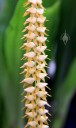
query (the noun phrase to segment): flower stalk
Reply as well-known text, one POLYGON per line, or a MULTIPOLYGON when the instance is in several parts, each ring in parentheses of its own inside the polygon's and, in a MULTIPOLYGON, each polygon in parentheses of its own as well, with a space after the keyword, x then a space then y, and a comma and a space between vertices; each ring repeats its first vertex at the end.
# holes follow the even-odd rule
POLYGON ((46 91, 47 84, 45 81, 45 77, 47 77, 47 74, 45 68, 47 64, 45 60, 48 56, 45 53, 46 48, 47 50, 46 42, 47 38, 46 35, 47 35, 45 31, 47 30, 45 26, 44 27, 44 23, 46 19, 43 15, 45 9, 42 5, 42 0, 28 0, 27 3, 24 3, 24 6, 27 6, 28 8, 24 14, 24 16, 28 16, 28 17, 24 23, 25 29, 24 27, 23 33, 24 31, 24 35, 22 39, 24 39, 25 42, 21 48, 25 50, 26 52, 23 56, 22 60, 26 60, 26 62, 20 67, 24 69, 22 73, 21 74, 25 73, 24 80, 20 83, 24 83, 24 92, 26 92, 26 96, 24 97, 26 100, 25 105, 26 111, 24 117, 26 117, 28 120, 26 125, 25 128, 27 127, 32 128, 49 128, 48 123, 48 118, 47 114, 49 113, 48 110, 45 109, 45 105, 50 106, 47 102, 47 96, 49 96, 49 95, 46 91))

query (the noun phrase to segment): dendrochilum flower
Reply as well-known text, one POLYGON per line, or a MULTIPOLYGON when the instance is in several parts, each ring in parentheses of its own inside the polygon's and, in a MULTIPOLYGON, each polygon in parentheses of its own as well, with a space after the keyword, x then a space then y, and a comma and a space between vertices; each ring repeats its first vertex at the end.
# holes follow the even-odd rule
POLYGON ((25 106, 26 109, 24 117, 28 119, 26 126, 25 124, 25 128, 27 127, 30 128, 49 128, 48 123, 48 115, 46 114, 49 114, 48 110, 45 109, 45 105, 50 106, 47 102, 47 96, 49 96, 49 95, 46 91, 46 87, 48 88, 47 84, 45 80, 45 77, 48 77, 46 72, 45 67, 47 67, 46 60, 48 56, 45 53, 46 48, 47 50, 46 42, 47 38, 46 35, 46 30, 47 30, 44 24, 44 23, 46 19, 43 14, 45 9, 42 5, 42 0, 27 0, 27 2, 23 4, 25 5, 23 6, 28 6, 28 7, 25 13, 24 12, 24 16, 27 16, 28 14, 28 17, 24 23, 25 29, 24 27, 24 31, 23 29, 24 34, 22 39, 24 39, 24 43, 21 48, 25 50, 25 52, 22 59, 23 60, 25 61, 23 65, 20 67, 24 70, 23 71, 21 74, 25 73, 24 80, 20 83, 24 83, 24 91, 26 95, 25 94, 24 99, 26 99, 25 106))

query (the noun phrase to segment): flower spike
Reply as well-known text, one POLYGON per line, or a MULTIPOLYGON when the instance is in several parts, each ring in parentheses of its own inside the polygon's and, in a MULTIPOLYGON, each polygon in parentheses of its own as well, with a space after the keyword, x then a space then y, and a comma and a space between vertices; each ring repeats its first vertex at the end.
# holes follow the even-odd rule
POLYGON ((23 65, 20 68, 24 70, 19 74, 24 74, 24 81, 23 79, 21 83, 23 83, 24 91, 22 95, 24 95, 24 99, 23 98, 22 102, 24 101, 25 103, 25 107, 24 105, 23 109, 26 109, 25 114, 23 117, 23 118, 27 118, 27 123, 24 128, 49 128, 48 123, 48 119, 49 121, 47 114, 49 114, 49 111, 45 109, 45 105, 49 106, 47 107, 51 107, 47 102, 47 96, 51 96, 46 92, 46 88, 50 89, 45 81, 45 78, 48 77, 48 76, 45 69, 47 66, 46 59, 50 59, 47 57, 49 56, 45 54, 45 50, 51 50, 47 49, 46 43, 47 39, 47 35, 46 33, 47 29, 44 24, 45 20, 46 22, 46 17, 43 16, 45 9, 42 4, 42 0, 28 0, 26 1, 28 2, 24 3, 24 7, 28 6, 25 13, 24 12, 24 17, 28 15, 28 17, 24 23, 24 27, 23 31, 22 31, 24 35, 23 34, 22 40, 23 38, 24 42, 21 48, 22 49, 26 51, 23 56, 21 60, 23 60, 25 61, 23 65), (25 101, 26 99, 26 103, 25 101))

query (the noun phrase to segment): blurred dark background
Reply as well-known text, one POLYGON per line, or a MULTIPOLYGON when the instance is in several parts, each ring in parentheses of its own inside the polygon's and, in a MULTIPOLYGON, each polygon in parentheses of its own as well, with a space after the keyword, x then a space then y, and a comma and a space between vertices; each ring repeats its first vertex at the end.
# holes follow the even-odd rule
MULTIPOLYGON (((76 128, 76 0, 43 0, 43 5, 45 6, 46 10, 45 15, 49 21, 45 23, 46 27, 49 29, 48 34, 48 39, 47 46, 51 51, 52 52, 46 51, 46 52, 51 60, 51 61, 46 60, 50 68, 47 71, 50 77, 50 79, 45 81, 49 82, 48 83, 48 85, 51 89, 51 91, 47 90, 52 96, 52 98, 48 97, 48 101, 51 105, 52 106, 50 110, 48 110, 52 113, 52 117, 50 117, 51 123, 48 124, 50 124, 50 128, 76 128)), ((23 24, 26 19, 27 18, 23 18, 23 14, 25 10, 27 9, 23 7, 23 3, 27 1, 28 0, 0 0, 0 128, 23 128, 25 123, 26 123, 26 119, 24 120, 23 121, 22 117, 24 113, 22 110, 23 105, 24 107, 24 103, 20 103, 23 97, 21 94, 23 92, 23 88, 21 84, 19 84, 23 77, 18 74, 21 72, 20 66, 24 63, 19 59, 22 57, 23 51, 19 49, 23 42, 22 42, 21 38, 22 36, 23 24)))

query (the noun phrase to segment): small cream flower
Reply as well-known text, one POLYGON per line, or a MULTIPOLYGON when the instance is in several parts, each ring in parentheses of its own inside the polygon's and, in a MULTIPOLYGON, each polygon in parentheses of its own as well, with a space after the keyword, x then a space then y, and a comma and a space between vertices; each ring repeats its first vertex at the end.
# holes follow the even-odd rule
POLYGON ((44 9, 37 9, 37 13, 39 14, 43 14, 44 13, 44 9))
POLYGON ((47 55, 41 55, 36 58, 40 61, 44 61, 47 57, 47 55))
POLYGON ((32 42, 28 42, 30 43, 24 43, 23 47, 27 47, 26 46, 30 48, 34 48, 35 46, 36 45, 32 42))
POLYGON ((25 28, 31 31, 35 31, 36 29, 35 25, 30 25, 25 28))
POLYGON ((41 116, 40 119, 40 121, 44 123, 44 121, 45 123, 48 118, 49 117, 47 117, 41 116))
POLYGON ((35 89, 35 87, 29 87, 25 89, 23 90, 30 93, 32 93, 35 89))
POLYGON ((36 86, 38 86, 40 89, 45 87, 49 84, 41 82, 39 83, 37 83, 36 86))
POLYGON ((30 112, 26 114, 28 115, 28 116, 33 118, 36 117, 37 113, 36 112, 32 113, 34 112, 30 112))
POLYGON ((36 54, 34 52, 31 52, 24 54, 24 57, 33 58, 36 54))
POLYGON ((38 91, 37 95, 38 97, 42 97, 46 95, 47 93, 48 92, 38 91))
POLYGON ((44 62, 43 64, 38 65, 37 68, 38 69, 43 69, 45 66, 44 62))
POLYGON ((44 73, 40 73, 36 75, 41 79, 42 79, 48 75, 44 73))
POLYGON ((30 78, 26 78, 22 81, 29 84, 31 84, 36 80, 34 78, 28 77, 30 78))
POLYGON ((37 40, 42 43, 44 43, 47 39, 47 37, 44 37, 40 36, 42 37, 37 37, 37 40))
POLYGON ((46 50, 47 46, 38 46, 37 49, 37 51, 41 52, 45 52, 43 51, 46 50))
POLYGON ((38 111, 40 115, 44 115, 44 114, 48 113, 48 110, 45 109, 45 110, 41 108, 38 110, 38 111))
POLYGON ((37 106, 34 104, 35 105, 31 104, 25 104, 26 107, 30 109, 33 109, 37 106))
POLYGON ((37 36, 33 33, 29 34, 24 35, 24 37, 31 39, 33 39, 37 36))
POLYGON ((35 71, 35 69, 31 68, 29 71, 30 74, 33 74, 35 71))
POLYGON ((42 17, 40 18, 41 17, 37 18, 37 22, 40 23, 44 23, 46 19, 46 17, 42 17))
POLYGON ((38 32, 45 33, 46 27, 38 27, 37 30, 38 32))
POLYGON ((42 100, 39 100, 37 103, 39 107, 41 107, 47 105, 47 102, 42 100))
POLYGON ((30 96, 25 96, 26 99, 30 101, 34 100, 35 99, 33 95, 28 95, 30 96))
POLYGON ((27 62, 23 65, 30 67, 33 67, 35 64, 35 62, 33 61, 29 61, 31 62, 27 62))
POLYGON ((24 24, 28 23, 29 22, 34 24, 36 22, 36 18, 35 17, 31 17, 29 18, 28 18, 24 24))

